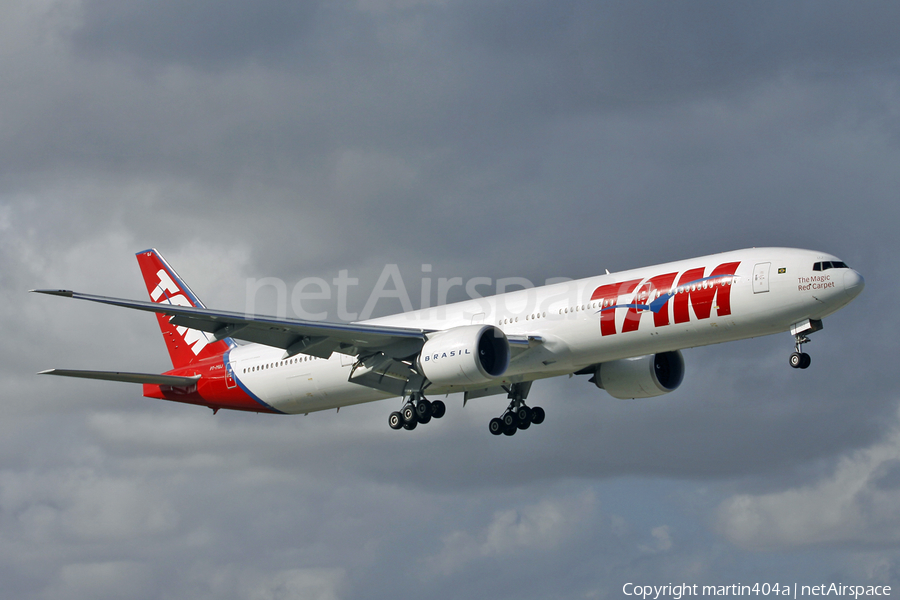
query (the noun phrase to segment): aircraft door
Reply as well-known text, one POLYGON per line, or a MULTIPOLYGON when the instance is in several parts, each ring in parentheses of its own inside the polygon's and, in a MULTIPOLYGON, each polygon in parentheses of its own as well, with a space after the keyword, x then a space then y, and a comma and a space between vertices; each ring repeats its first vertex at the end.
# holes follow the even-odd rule
POLYGON ((225 380, 227 389, 232 389, 237 386, 234 377, 234 363, 228 362, 225 366, 225 380))
POLYGON ((771 263, 760 263, 755 265, 753 272, 752 288, 754 294, 768 292, 769 290, 769 272, 771 263))

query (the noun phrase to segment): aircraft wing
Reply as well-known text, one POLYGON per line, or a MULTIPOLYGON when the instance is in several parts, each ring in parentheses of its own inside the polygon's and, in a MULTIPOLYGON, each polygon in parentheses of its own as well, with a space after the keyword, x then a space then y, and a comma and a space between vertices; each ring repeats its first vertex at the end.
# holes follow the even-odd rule
POLYGON ((327 358, 335 351, 350 355, 380 352, 392 358, 405 358, 419 351, 424 343, 428 332, 422 329, 347 323, 332 323, 272 317, 155 302, 128 300, 80 293, 69 290, 31 290, 37 293, 73 298, 161 314, 169 316, 172 324, 209 333, 216 340, 228 337, 285 349, 285 358, 301 353, 327 358))
POLYGON ((194 385, 200 379, 200 375, 185 377, 166 375, 124 372, 76 370, 50 369, 37 373, 43 374, 123 382, 131 383, 179 386, 187 386, 194 385))

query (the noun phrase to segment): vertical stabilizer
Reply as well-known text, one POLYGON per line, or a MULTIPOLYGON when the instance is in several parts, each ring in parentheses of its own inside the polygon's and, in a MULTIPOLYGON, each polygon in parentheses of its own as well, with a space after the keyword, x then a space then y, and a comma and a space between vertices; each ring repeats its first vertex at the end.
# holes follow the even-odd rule
MULTIPOLYGON (((209 358, 222 355, 235 345, 231 338, 215 341, 210 334, 170 323, 170 317, 162 314, 157 314, 159 325, 174 367, 179 368, 209 358)), ((155 249, 137 252, 136 256, 151 300, 157 303, 165 303, 183 306, 205 307, 201 301, 155 249)))

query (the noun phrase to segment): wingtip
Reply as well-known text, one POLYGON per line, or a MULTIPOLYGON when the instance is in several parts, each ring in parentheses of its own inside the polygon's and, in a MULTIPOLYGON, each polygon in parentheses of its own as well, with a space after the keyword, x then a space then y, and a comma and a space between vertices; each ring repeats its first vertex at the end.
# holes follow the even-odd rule
POLYGON ((67 297, 73 297, 75 293, 71 290, 65 290, 59 289, 55 290, 49 289, 33 289, 28 292, 37 293, 51 295, 67 297))

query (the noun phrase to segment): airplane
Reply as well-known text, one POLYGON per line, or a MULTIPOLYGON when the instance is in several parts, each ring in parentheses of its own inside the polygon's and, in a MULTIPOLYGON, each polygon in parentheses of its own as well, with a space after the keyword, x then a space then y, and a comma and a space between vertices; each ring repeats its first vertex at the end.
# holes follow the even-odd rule
POLYGON ((445 415, 445 402, 425 398, 462 392, 464 405, 469 399, 505 394, 509 402, 505 412, 488 422, 491 434, 509 436, 545 421, 545 410, 525 404, 534 381, 564 375, 591 375, 588 381, 617 399, 648 398, 672 392, 680 386, 686 369, 681 349, 787 332, 795 338, 789 366, 806 370, 812 361, 803 350, 809 335, 823 328, 822 319, 851 302, 864 288, 864 278, 832 254, 788 248, 757 248, 740 250, 478 298, 359 322, 339 323, 275 317, 208 309, 155 248, 136 253, 150 302, 105 297, 64 290, 31 291, 155 313, 174 368, 162 374, 51 369, 39 373, 143 384, 143 396, 220 409, 282 414, 304 414, 395 397, 401 398, 402 409, 389 413, 388 424, 393 429, 411 430, 445 415))

